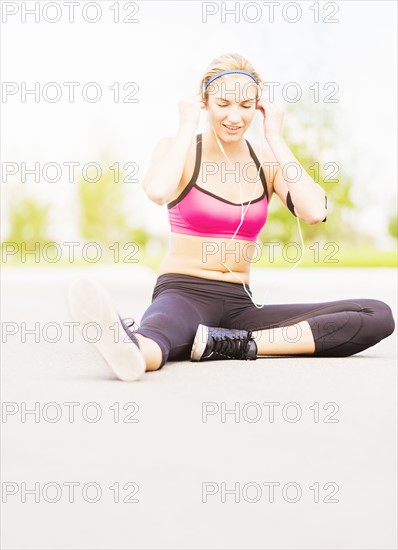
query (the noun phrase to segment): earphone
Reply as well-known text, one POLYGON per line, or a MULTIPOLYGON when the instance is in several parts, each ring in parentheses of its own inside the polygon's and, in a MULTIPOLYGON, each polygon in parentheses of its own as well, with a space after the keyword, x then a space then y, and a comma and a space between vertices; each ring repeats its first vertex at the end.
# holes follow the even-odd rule
MULTIPOLYGON (((258 182, 260 178, 259 174, 262 167, 262 161, 260 164, 257 174, 256 185, 253 193, 248 204, 246 209, 244 209, 242 193, 242 187, 240 182, 240 178, 238 178, 238 182, 240 190, 241 214, 241 220, 232 237, 228 242, 226 248, 227 250, 229 245, 234 239, 236 235, 244 220, 244 217, 253 199, 257 186, 258 182)), ((263 308, 266 304, 259 305, 254 302, 251 293, 247 290, 245 282, 235 273, 230 269, 226 263, 221 262, 228 270, 231 274, 235 276, 243 285, 245 291, 250 298, 254 306, 259 309, 263 308)), ((298 216, 297 218, 298 228, 302 246, 300 258, 288 271, 295 268, 302 260, 304 253, 304 241, 302 236, 301 229, 298 216)), ((232 164, 229 159, 225 152, 213 127, 212 128, 213 132, 221 151, 229 163, 232 168, 232 164)), ((267 294, 268 290, 267 290, 263 297, 267 294)))

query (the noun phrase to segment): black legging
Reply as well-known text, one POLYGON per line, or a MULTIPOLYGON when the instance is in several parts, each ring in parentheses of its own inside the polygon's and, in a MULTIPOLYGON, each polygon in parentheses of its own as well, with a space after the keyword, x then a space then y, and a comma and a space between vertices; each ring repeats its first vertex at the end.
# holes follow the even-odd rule
MULTIPOLYGON (((265 305, 262 309, 256 308, 246 293, 242 284, 212 280, 184 274, 169 273, 158 276, 152 295, 152 303, 143 314, 140 327, 133 332, 150 338, 157 342, 162 351, 162 366, 168 361, 189 360, 194 337, 199 324, 216 327, 259 330, 288 326, 306 320, 310 325, 315 343, 315 352, 310 354, 299 354, 304 356, 346 357, 362 351, 376 344, 393 333, 395 328, 395 323, 390 306, 382 301, 374 299, 348 299, 318 303, 265 305)), ((251 295, 250 285, 245 285, 251 295)))

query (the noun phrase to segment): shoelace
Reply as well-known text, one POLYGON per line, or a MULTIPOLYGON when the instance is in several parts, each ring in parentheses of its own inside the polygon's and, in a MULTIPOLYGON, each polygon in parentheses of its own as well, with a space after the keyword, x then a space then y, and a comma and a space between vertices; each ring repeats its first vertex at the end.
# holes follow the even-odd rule
POLYGON ((119 314, 119 318, 121 322, 124 326, 126 330, 131 328, 132 326, 134 331, 136 327, 137 329, 138 327, 138 326, 135 322, 135 320, 130 318, 126 318, 122 319, 119 314))
POLYGON ((128 336, 136 346, 140 349, 140 345, 138 340, 137 338, 130 329, 133 327, 133 330, 140 327, 136 324, 134 319, 128 318, 126 318, 122 319, 118 313, 118 315, 121 323, 124 329, 128 336))
POLYGON ((252 335, 252 331, 248 331, 247 336, 224 336, 218 337, 214 335, 210 337, 213 339, 214 345, 212 349, 215 353, 228 357, 239 359, 245 359, 247 354, 247 346, 250 339, 252 335))

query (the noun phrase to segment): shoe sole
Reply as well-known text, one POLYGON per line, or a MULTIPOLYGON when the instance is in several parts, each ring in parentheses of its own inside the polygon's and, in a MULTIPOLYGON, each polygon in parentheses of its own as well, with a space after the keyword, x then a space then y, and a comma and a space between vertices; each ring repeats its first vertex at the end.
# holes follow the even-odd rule
POLYGON ((134 381, 141 377, 146 369, 145 360, 140 350, 132 341, 128 342, 122 340, 126 334, 119 317, 118 313, 105 289, 94 280, 86 278, 72 281, 69 285, 68 292, 68 304, 70 313, 73 320, 78 323, 81 333, 85 324, 90 323, 97 323, 100 328, 100 336, 97 342, 92 342, 96 348, 119 379, 125 381, 134 381), (119 334, 116 329, 118 323, 120 328, 119 334))
POLYGON ((191 352, 190 361, 199 361, 203 355, 206 348, 208 337, 208 329, 205 325, 199 324, 196 332, 191 352))

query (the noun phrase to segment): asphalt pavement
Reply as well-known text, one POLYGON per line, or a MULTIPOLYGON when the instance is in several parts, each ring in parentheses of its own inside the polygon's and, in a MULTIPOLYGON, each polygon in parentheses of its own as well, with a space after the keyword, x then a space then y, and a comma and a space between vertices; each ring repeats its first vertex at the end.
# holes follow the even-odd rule
MULTIPOLYGON (((138 382, 127 383, 117 380, 94 347, 71 329, 65 293, 71 277, 90 275, 106 286, 121 314, 139 320, 150 302, 156 274, 146 268, 105 266, 89 268, 4 268, 2 272, 2 548, 7 549, 328 549, 396 549, 396 442, 397 332, 370 349, 348 358, 266 357, 253 361, 168 362, 161 371, 148 373, 138 382)), ((253 270, 251 284, 255 298, 261 301, 266 287, 268 303, 316 302, 347 298, 375 298, 388 302, 397 320, 396 269, 298 268, 289 273, 285 270, 253 270)))

